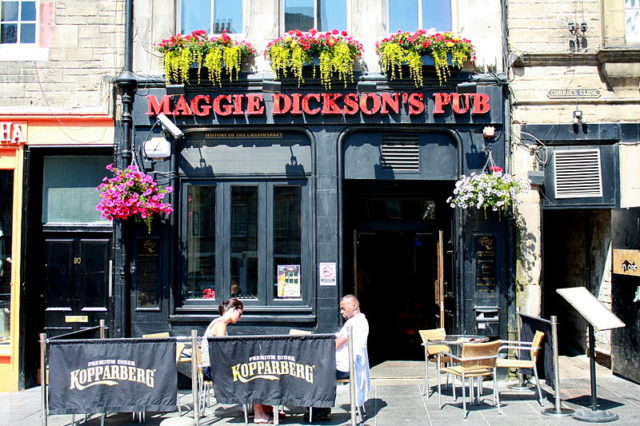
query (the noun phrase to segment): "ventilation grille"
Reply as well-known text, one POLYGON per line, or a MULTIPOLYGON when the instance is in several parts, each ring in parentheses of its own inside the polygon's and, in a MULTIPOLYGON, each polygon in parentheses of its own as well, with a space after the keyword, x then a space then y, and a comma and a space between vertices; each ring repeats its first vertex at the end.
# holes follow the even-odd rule
POLYGON ((420 166, 419 145, 417 136, 397 136, 383 136, 382 145, 382 155, 381 162, 383 168, 391 169, 395 171, 416 172, 420 172, 420 166))
POLYGON ((600 152, 597 148, 592 150, 580 150, 558 151, 554 152, 555 160, 555 198, 566 198, 602 197, 602 186, 601 171, 600 152))

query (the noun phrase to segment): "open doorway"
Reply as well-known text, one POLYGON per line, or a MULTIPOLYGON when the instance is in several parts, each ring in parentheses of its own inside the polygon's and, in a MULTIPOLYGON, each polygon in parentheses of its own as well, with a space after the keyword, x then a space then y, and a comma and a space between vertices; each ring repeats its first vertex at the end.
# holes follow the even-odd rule
POLYGON ((445 297, 450 281, 451 250, 446 250, 450 236, 451 212, 444 202, 445 197, 438 190, 447 185, 427 185, 423 182, 394 182, 348 181, 345 185, 344 276, 345 292, 356 294, 370 323, 369 346, 369 355, 372 366, 387 360, 421 360, 424 356, 418 331, 422 329, 435 328, 441 325, 446 303, 445 297), (431 191, 424 190, 430 186, 431 191))

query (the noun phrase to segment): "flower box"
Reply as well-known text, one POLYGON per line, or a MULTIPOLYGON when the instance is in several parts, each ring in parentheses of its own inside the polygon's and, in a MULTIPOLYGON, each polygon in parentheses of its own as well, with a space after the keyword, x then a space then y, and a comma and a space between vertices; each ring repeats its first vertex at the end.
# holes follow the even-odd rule
POLYGON ((363 50, 361 43, 349 36, 347 32, 335 30, 330 32, 322 33, 312 29, 308 32, 293 30, 270 42, 265 49, 264 55, 270 60, 271 66, 276 78, 282 78, 291 75, 297 79, 299 87, 304 81, 303 69, 308 68, 313 68, 313 76, 315 76, 316 68, 319 69, 321 83, 327 89, 331 89, 333 78, 343 82, 346 88, 347 82, 353 82, 353 66, 356 58, 360 56, 363 50))
POLYGON ((403 71, 402 67, 406 65, 409 69, 410 76, 417 88, 423 85, 423 66, 434 66, 439 83, 443 84, 452 75, 452 70, 461 68, 464 64, 474 60, 474 48, 470 41, 460 37, 451 32, 437 33, 430 33, 424 30, 419 30, 413 33, 399 31, 377 43, 376 48, 381 61, 382 69, 390 79, 403 78, 403 71))
POLYGON ((219 36, 208 37, 205 30, 195 30, 189 35, 178 34, 162 41, 156 45, 156 49, 163 54, 165 79, 173 83, 188 83, 195 75, 198 85, 201 81, 203 69, 213 85, 221 86, 223 76, 232 81, 239 78, 239 74, 244 60, 255 53, 255 49, 246 41, 236 41, 224 33, 219 36), (197 71, 191 71, 194 67, 197 71))

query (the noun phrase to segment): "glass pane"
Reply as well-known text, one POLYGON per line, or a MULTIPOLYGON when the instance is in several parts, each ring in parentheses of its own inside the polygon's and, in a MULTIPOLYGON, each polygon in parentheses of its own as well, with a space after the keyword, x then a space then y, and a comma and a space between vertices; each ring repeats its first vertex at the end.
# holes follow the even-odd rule
POLYGON ((215 0, 214 13, 214 33, 221 33, 225 30, 230 33, 241 33, 243 30, 242 26, 243 6, 243 0, 215 0))
POLYGON ((180 32, 184 34, 190 33, 195 30, 206 30, 207 32, 211 32, 210 22, 211 18, 211 0, 181 0, 181 25, 180 32))
POLYGON ((36 25, 34 24, 21 24, 20 43, 35 43, 35 39, 36 25))
POLYGON ((319 5, 318 31, 329 31, 334 29, 343 30, 347 30, 347 23, 346 0, 320 0, 319 5))
POLYGON ((10 340, 10 327, 11 273, 11 250, 12 246, 11 241, 12 232, 13 178, 13 171, 5 170, 0 170, 0 344, 8 344, 10 340))
POLYGON ((159 289, 160 281, 159 272, 160 268, 159 259, 159 243, 157 238, 137 238, 137 247, 136 288, 136 293, 137 307, 144 308, 153 308, 159 306, 159 289))
POLYGON ((231 285, 238 284, 237 292, 244 298, 257 298, 258 271, 258 188, 254 186, 233 186, 231 190, 231 285))
POLYGON ((216 241, 215 226, 216 208, 215 210, 216 186, 197 186, 193 185, 188 188, 187 201, 187 285, 185 298, 216 299, 217 288, 215 282, 216 268, 215 257, 216 241))
POLYGON ((0 43, 17 43, 17 24, 2 24, 0 30, 0 43))
POLYGON ((108 156, 49 156, 44 158, 43 192, 43 200, 42 223, 86 223, 105 222, 95 208, 100 199, 96 188, 105 176, 110 174, 104 167, 112 161, 112 157, 108 156))
POLYGON ((73 297, 72 284, 73 240, 66 240, 62 241, 46 241, 47 256, 46 269, 46 303, 47 307, 71 307, 73 297))
POLYGON ((415 31, 418 26, 418 12, 417 1, 412 0, 396 1, 391 0, 388 2, 389 16, 389 28, 390 32, 396 32, 397 30, 410 31, 415 31))
POLYGON ((274 269, 274 298, 278 299, 301 298, 301 260, 302 256, 301 249, 302 226, 301 221, 301 186, 274 186, 273 235, 274 257, 273 261, 274 269))
POLYGON ((22 1, 21 18, 22 21, 35 21, 36 19, 36 9, 35 2, 33 1, 24 1, 23 3, 22 1))
POLYGON ((450 0, 422 0, 422 28, 427 29, 434 28, 438 31, 451 31, 452 27, 451 18, 451 4, 450 0))
POLYGON ((18 21, 19 1, 3 1, 2 4, 2 10, 1 17, 2 21, 18 21))
POLYGON ((81 241, 81 269, 82 273, 81 292, 80 307, 106 307, 107 301, 108 269, 108 254, 109 246, 108 241, 81 241))
POLYGON ((306 31, 314 27, 314 0, 285 0, 285 31, 296 29, 303 31, 306 31))

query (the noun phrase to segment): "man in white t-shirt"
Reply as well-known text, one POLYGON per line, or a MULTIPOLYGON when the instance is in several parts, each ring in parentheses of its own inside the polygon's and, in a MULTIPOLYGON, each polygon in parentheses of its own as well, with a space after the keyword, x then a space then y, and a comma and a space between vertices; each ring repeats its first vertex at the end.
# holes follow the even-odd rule
POLYGON ((353 350, 354 356, 361 354, 366 350, 369 331, 369 324, 364 314, 360 310, 359 300, 354 296, 349 294, 343 297, 340 302, 340 310, 343 317, 347 320, 336 336, 336 374, 338 379, 349 377, 348 338, 348 333, 347 328, 352 327, 354 349, 353 350))
MULTIPOLYGON (((343 317, 347 320, 336 336, 336 379, 342 379, 349 378, 350 374, 348 348, 348 333, 347 328, 352 326, 353 342, 354 347, 353 352, 355 357, 366 352, 369 329, 369 324, 364 314, 360 310, 359 300, 353 295, 350 294, 343 297, 340 302, 340 311, 343 317)), ((317 421, 326 418, 331 412, 331 408, 313 408, 313 414, 310 419, 308 412, 305 416, 305 421, 317 421)))

